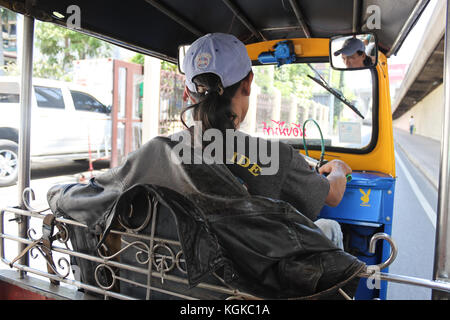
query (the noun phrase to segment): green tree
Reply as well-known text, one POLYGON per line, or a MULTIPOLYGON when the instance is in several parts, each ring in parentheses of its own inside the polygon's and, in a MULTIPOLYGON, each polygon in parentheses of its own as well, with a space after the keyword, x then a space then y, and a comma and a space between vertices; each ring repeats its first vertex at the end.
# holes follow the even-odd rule
POLYGON ((90 36, 77 32, 49 23, 38 22, 36 27, 35 36, 36 48, 39 52, 43 56, 34 63, 34 76, 55 79, 60 79, 64 77, 69 81, 71 77, 70 74, 73 70, 73 63, 75 60, 92 58, 102 58, 110 56, 112 51, 112 46, 108 43, 90 36))
POLYGON ((303 64, 290 64, 277 67, 272 65, 266 66, 257 66, 252 69, 255 75, 255 83, 261 88, 262 92, 268 94, 272 93, 272 88, 276 88, 280 91, 282 96, 287 97, 294 95, 301 99, 307 99, 311 97, 311 89, 313 85, 307 75, 311 73, 311 72, 307 65, 303 64))
MULTIPOLYGON (((344 88, 344 72, 342 71, 332 72, 333 74, 333 80, 332 86, 337 89, 341 91, 341 93, 344 88)), ((341 113, 344 107, 344 105, 339 99, 335 98, 334 101, 334 115, 333 124, 335 127, 337 123, 341 116, 341 113)))
POLYGON ((137 53, 137 54, 133 56, 130 60, 130 62, 142 65, 144 65, 145 61, 145 56, 143 54, 139 53, 137 53))
POLYGON ((162 61, 161 64, 161 69, 164 70, 179 73, 177 65, 166 61, 162 61))
MULTIPOLYGON (((345 80, 345 76, 349 74, 347 73, 353 71, 346 71, 332 70, 332 80, 330 84, 333 88, 341 92, 345 98, 349 101, 354 101, 356 98, 355 90, 349 87, 345 80)), ((338 120, 341 119, 343 109, 348 108, 343 102, 336 98, 334 100, 334 125, 337 125, 338 120)))
POLYGON ((311 79, 306 76, 312 72, 306 64, 290 64, 279 68, 275 68, 274 79, 274 86, 279 89, 282 95, 287 97, 291 95, 294 95, 302 99, 308 99, 311 97, 312 87, 311 79))
POLYGON ((261 88, 261 92, 266 94, 270 94, 274 85, 274 66, 258 66, 253 68, 254 76, 254 80, 257 85, 261 88))
MULTIPOLYGON (((179 73, 177 65, 167 61, 161 60, 161 69, 166 71, 170 71, 174 72, 179 73)), ((145 55, 144 55, 140 53, 135 54, 130 60, 130 62, 139 64, 144 65, 145 61, 145 55)))

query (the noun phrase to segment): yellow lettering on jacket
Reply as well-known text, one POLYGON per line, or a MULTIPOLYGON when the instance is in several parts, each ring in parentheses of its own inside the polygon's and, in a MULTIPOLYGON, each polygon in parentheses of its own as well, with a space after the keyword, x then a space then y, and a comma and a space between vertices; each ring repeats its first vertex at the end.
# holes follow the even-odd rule
POLYGON ((245 168, 249 168, 248 171, 254 176, 259 176, 261 172, 261 167, 257 164, 251 164, 249 158, 236 152, 235 152, 231 160, 231 162, 235 163, 245 168), (239 156, 239 160, 237 160, 238 158, 239 156))
POLYGON ((259 176, 261 172, 261 169, 259 165, 255 164, 253 164, 253 165, 249 170, 250 173, 255 176, 259 176))
POLYGON ((245 168, 249 167, 250 163, 250 162, 249 158, 245 157, 247 156, 241 155, 241 157, 237 162, 237 164, 245 168))

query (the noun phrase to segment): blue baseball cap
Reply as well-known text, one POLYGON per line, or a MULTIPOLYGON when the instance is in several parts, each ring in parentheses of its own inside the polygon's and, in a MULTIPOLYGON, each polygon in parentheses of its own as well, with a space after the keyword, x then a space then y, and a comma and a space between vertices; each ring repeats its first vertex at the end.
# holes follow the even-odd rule
POLYGON ((195 76, 205 73, 212 73, 217 75, 221 80, 223 87, 226 88, 240 81, 246 77, 251 70, 251 61, 248 55, 245 45, 233 35, 221 33, 210 33, 196 40, 189 48, 185 56, 183 63, 186 79, 186 85, 191 92, 197 92, 196 85, 191 81, 195 76))
POLYGON ((335 52, 334 53, 335 56, 338 56, 339 54, 343 54, 347 56, 351 56, 352 55, 358 51, 365 51, 365 47, 364 43, 360 40, 356 38, 350 38, 345 41, 343 47, 335 52))

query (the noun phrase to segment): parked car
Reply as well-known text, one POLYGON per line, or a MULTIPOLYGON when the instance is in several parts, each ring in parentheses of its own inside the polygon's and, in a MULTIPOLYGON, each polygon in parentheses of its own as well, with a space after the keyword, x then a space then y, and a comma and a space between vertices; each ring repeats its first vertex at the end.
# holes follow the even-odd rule
MULTIPOLYGON (((102 157, 110 151, 111 127, 110 107, 105 105, 98 100, 83 87, 66 82, 35 78, 33 82, 31 140, 31 155, 32 161, 43 159, 70 159, 75 160, 88 159, 90 150, 95 157, 102 157)), ((18 171, 18 150, 20 115, 20 77, 4 77, 0 78, 0 187, 16 184, 18 171)))

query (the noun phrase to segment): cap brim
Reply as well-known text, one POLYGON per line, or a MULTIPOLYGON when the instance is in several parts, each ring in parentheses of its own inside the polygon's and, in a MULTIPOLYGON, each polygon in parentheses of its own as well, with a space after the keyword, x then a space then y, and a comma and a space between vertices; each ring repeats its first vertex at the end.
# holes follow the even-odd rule
MULTIPOLYGON (((337 54, 343 54, 347 56, 350 56, 354 54, 358 51, 358 49, 354 49, 356 50, 349 48, 343 48, 341 49, 336 52, 340 52, 337 54)), ((335 54, 336 56, 336 53, 335 54)))

